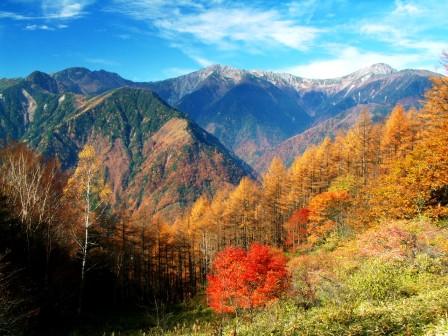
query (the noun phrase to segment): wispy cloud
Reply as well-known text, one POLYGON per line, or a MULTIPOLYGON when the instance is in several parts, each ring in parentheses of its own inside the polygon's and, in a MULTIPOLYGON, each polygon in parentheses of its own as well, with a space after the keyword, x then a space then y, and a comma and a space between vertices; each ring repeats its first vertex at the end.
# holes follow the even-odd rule
MULTIPOLYGON (((323 30, 318 28, 300 24, 278 9, 262 8, 225 1, 196 1, 182 0, 177 2, 161 0, 114 0, 115 6, 109 10, 125 14, 134 19, 147 22, 159 35, 181 49, 187 46, 192 49, 195 44, 215 47, 222 51, 236 50, 243 48, 256 52, 260 52, 275 47, 281 47, 301 51, 307 50, 323 30)), ((207 63, 201 61, 202 57, 193 58, 201 65, 207 63)))
POLYGON ((0 11, 0 19, 4 19, 21 20, 30 20, 34 18, 32 17, 15 13, 6 11, 0 11))
POLYGON ((50 27, 47 25, 43 24, 43 25, 32 24, 30 25, 26 25, 24 29, 27 30, 31 31, 38 30, 54 30, 54 28, 50 27))
POLYGON ((88 0, 42 0, 42 8, 43 16, 49 18, 62 19, 66 19, 79 17, 85 14, 84 8, 92 2, 88 0))
POLYGON ((354 47, 345 47, 343 48, 334 50, 335 54, 333 58, 318 60, 304 64, 278 70, 278 71, 290 73, 307 78, 319 78, 321 79, 332 78, 346 75, 366 66, 377 63, 386 63, 395 68, 402 69, 408 67, 418 61, 421 57, 417 54, 410 54, 406 53, 392 54, 374 52, 362 51, 354 47))
POLYGON ((52 31, 59 29, 63 29, 68 28, 68 25, 64 24, 51 25, 43 24, 27 24, 24 28, 24 30, 33 31, 37 30, 52 31))
POLYGON ((374 17, 369 20, 361 21, 359 25, 359 31, 362 35, 373 38, 379 41, 389 44, 391 48, 401 47, 410 50, 417 50, 421 52, 422 58, 429 57, 439 56, 448 46, 446 38, 442 39, 433 37, 434 33, 433 30, 445 26, 447 21, 446 14, 448 11, 448 2, 442 1, 427 0, 425 1, 417 0, 413 2, 396 0, 393 10, 388 14, 381 17, 374 17))
POLYGON ((418 14, 422 12, 421 7, 420 9, 418 5, 408 2, 398 1, 396 1, 395 6, 395 8, 392 14, 395 15, 414 15, 418 14))
POLYGON ((205 67, 218 63, 208 58, 203 56, 194 48, 184 44, 180 44, 172 43, 171 45, 179 49, 187 56, 200 66, 205 67))
POLYGON ((171 67, 164 70, 163 69, 163 74, 167 77, 169 78, 176 77, 191 73, 192 72, 196 70, 197 69, 189 68, 183 68, 175 67, 171 67))
POLYGON ((8 19, 20 21, 41 20, 65 20, 78 18, 84 16, 86 13, 85 8, 94 2, 94 0, 42 0, 38 1, 39 4, 36 9, 40 12, 35 15, 30 15, 22 13, 18 13, 9 11, 0 11, 0 19, 8 19))
POLYGON ((156 26, 168 34, 173 33, 188 34, 207 44, 213 44, 223 49, 232 48, 236 48, 238 42, 261 49, 264 46, 276 44, 282 46, 300 50, 306 49, 310 41, 314 40, 318 30, 313 28, 295 25, 292 21, 281 19, 276 11, 259 11, 243 8, 218 8, 209 11, 193 15, 188 15, 180 17, 159 19, 155 22, 156 26))

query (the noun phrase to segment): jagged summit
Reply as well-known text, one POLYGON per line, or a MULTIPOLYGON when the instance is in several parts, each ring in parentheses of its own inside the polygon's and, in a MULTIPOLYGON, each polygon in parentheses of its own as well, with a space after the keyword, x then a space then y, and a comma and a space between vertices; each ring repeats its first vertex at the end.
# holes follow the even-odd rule
POLYGON ((340 77, 324 79, 303 78, 292 74, 272 71, 258 70, 246 70, 226 65, 218 64, 213 64, 197 71, 192 74, 201 74, 207 76, 214 74, 229 77, 240 77, 243 75, 251 75, 267 79, 276 80, 299 81, 305 81, 321 82, 327 80, 340 80, 349 77, 360 77, 368 75, 387 75, 398 71, 386 63, 376 63, 358 70, 350 74, 340 77))
POLYGON ((318 89, 323 90, 332 90, 343 88, 350 85, 359 83, 382 76, 393 74, 398 71, 389 65, 384 63, 376 63, 356 71, 350 74, 341 77, 322 79, 305 78, 288 73, 260 70, 248 70, 240 69, 230 66, 218 64, 211 65, 190 74, 185 75, 180 77, 190 80, 190 89, 199 85, 201 81, 205 80, 211 76, 225 79, 236 84, 248 78, 258 78, 269 82, 275 85, 283 87, 290 87, 296 90, 318 89))

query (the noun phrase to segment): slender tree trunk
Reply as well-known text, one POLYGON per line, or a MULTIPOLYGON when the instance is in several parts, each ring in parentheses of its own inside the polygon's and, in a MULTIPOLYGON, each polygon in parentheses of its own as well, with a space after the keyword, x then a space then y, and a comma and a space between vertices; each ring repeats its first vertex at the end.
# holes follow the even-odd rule
POLYGON ((87 177, 87 185, 85 197, 86 197, 85 217, 84 228, 84 242, 82 248, 82 256, 81 275, 81 279, 79 296, 78 309, 78 315, 81 315, 82 311, 85 282, 85 274, 87 258, 89 239, 90 214, 91 208, 90 200, 91 196, 91 173, 89 170, 87 177))

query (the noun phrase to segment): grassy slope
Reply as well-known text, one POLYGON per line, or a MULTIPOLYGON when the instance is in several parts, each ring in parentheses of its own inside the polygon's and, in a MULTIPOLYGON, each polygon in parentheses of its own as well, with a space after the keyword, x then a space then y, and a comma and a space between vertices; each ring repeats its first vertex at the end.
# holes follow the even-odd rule
POLYGON ((75 335, 112 335, 113 330, 122 335, 220 335, 221 324, 223 335, 232 335, 236 326, 238 335, 446 335, 448 331, 448 229, 446 223, 432 223, 424 219, 385 223, 353 237, 332 236, 322 245, 316 249, 300 255, 291 256, 289 264, 293 275, 293 292, 291 296, 257 313, 253 317, 244 316, 237 319, 227 316, 223 320, 198 303, 176 309, 160 318, 160 328, 152 327, 156 324, 153 315, 145 315, 145 322, 131 325, 113 326, 75 335))

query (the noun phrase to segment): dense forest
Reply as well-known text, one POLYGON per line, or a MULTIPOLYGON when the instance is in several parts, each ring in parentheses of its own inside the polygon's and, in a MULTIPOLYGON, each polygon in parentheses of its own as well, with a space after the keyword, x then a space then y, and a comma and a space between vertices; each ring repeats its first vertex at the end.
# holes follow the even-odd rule
POLYGON ((63 171, 58 163, 28 149, 24 143, 9 144, 0 154, 0 335, 104 335, 115 334, 144 335, 161 334, 184 335, 386 335, 441 335, 448 332, 448 220, 448 77, 434 78, 421 109, 407 111, 398 104, 383 123, 373 123, 368 110, 363 110, 353 128, 308 148, 288 168, 277 158, 257 181, 244 177, 234 189, 221 190, 211 198, 201 196, 187 212, 171 221, 139 211, 134 213, 125 201, 111 205, 111 193, 94 148, 88 144, 80 153, 74 171, 63 171))

